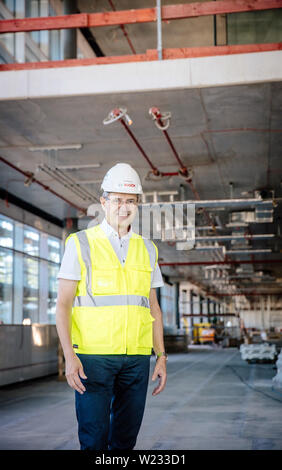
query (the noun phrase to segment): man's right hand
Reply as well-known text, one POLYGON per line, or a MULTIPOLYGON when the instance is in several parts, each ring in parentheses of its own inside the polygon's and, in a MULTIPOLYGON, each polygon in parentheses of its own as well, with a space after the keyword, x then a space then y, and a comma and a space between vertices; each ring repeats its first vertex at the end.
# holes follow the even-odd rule
POLYGON ((69 386, 80 393, 81 394, 83 394, 86 390, 80 379, 80 377, 84 379, 88 379, 87 378, 84 372, 83 367, 79 358, 75 355, 70 358, 66 359, 65 368, 65 373, 69 386))

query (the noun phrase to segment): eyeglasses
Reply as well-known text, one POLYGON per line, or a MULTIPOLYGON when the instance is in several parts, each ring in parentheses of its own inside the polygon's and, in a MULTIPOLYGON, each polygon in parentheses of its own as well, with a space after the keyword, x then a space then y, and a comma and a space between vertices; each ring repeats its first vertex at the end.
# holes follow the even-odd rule
POLYGON ((123 200, 119 198, 112 198, 108 197, 107 200, 109 200, 112 205, 117 207, 117 206, 119 207, 124 204, 129 207, 133 207, 137 206, 138 202, 137 200, 133 199, 123 200))

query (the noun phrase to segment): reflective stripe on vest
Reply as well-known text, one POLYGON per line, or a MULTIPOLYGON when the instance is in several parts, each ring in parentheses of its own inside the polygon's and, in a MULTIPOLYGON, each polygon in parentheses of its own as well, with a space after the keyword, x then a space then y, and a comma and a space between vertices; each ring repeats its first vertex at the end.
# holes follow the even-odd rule
POLYGON ((150 307, 148 298, 143 296, 131 295, 122 295, 100 296, 93 296, 89 294, 85 296, 75 296, 74 306, 85 307, 93 307, 110 306, 127 305, 131 305, 140 306, 148 308, 150 307))
POLYGON ((152 323, 154 319, 150 313, 149 295, 150 291, 152 274, 157 262, 157 247, 149 240, 145 240, 134 232, 130 239, 126 261, 124 265, 121 264, 107 236, 99 225, 70 235, 76 239, 76 246, 79 254, 78 258, 84 275, 79 283, 73 305, 72 318, 72 330, 73 344, 75 344, 76 352, 88 354, 151 354, 152 344, 152 323))

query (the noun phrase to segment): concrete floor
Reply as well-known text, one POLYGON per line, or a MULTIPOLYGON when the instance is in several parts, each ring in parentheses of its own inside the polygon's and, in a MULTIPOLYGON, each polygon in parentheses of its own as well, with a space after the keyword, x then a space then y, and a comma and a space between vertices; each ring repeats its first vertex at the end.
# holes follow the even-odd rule
MULTIPOLYGON (((168 380, 166 388, 160 395, 152 398, 152 391, 156 383, 150 380, 144 417, 135 449, 162 450, 278 450, 282 450, 282 393, 272 389, 272 378, 277 373, 273 364, 249 364, 241 359, 238 348, 220 349, 206 347, 192 347, 187 354, 170 354, 168 364, 168 380)), ((0 449, 31 449, 35 450, 78 449, 77 426, 74 409, 74 393, 65 382, 58 381, 56 375, 15 385, 0 388, 0 449)), ((154 362, 152 357, 151 366, 151 374, 154 362)))

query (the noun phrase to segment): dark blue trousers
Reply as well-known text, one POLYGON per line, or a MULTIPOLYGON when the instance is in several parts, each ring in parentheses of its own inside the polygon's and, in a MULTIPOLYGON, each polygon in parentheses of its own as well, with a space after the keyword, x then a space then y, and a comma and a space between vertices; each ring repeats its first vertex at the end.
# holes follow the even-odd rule
POLYGON ((78 433, 81 450, 111 450, 124 449, 129 450, 134 448, 144 413, 150 368, 150 355, 99 355, 77 354, 82 363, 87 379, 80 378, 86 389, 82 395, 75 390, 76 415, 78 422, 78 433))

